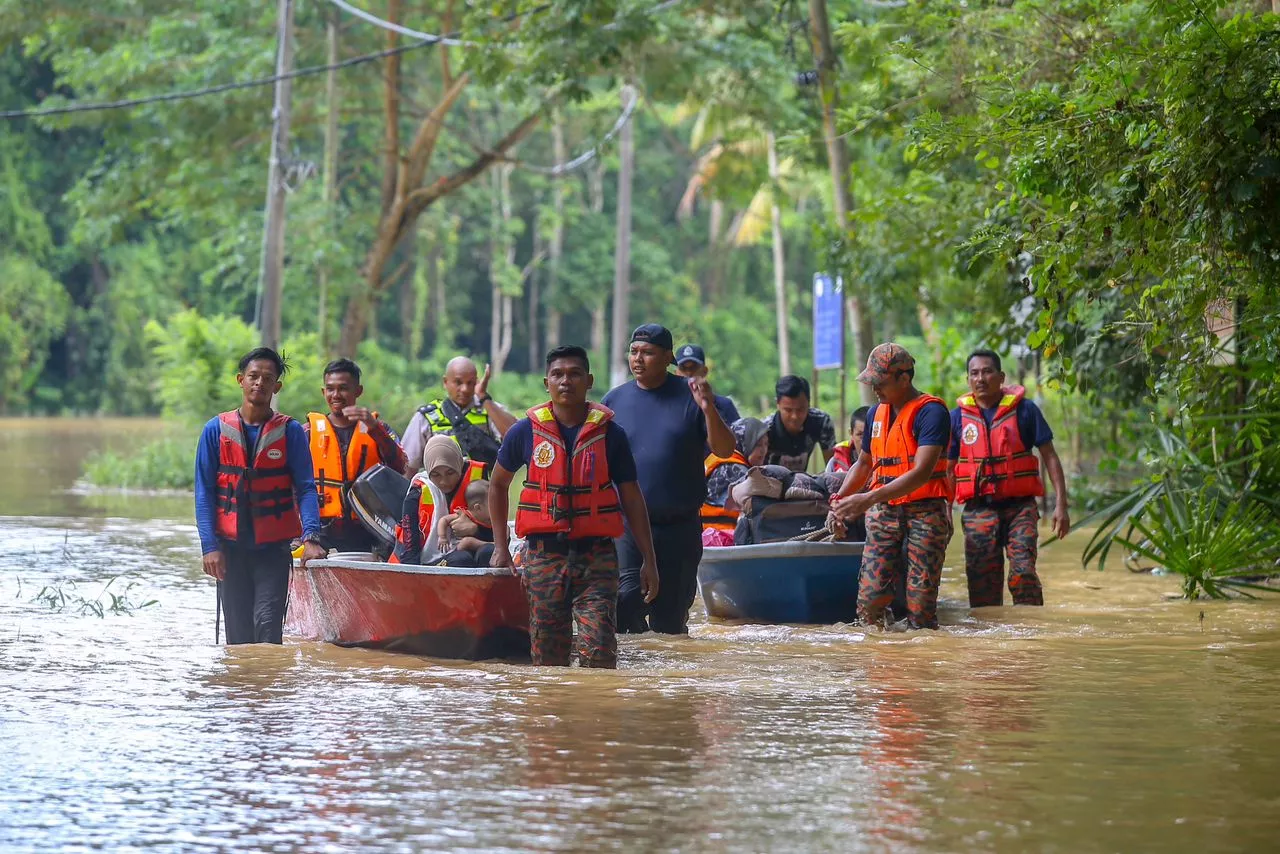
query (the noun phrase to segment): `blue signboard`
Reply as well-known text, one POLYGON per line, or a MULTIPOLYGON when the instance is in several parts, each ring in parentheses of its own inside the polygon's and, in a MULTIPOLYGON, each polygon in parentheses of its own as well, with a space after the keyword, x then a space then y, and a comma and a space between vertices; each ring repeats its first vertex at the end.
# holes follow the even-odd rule
POLYGON ((813 320, 814 368, 818 370, 827 369, 837 369, 843 367, 844 314, 842 277, 836 277, 834 283, 830 276, 818 273, 813 276, 813 320))

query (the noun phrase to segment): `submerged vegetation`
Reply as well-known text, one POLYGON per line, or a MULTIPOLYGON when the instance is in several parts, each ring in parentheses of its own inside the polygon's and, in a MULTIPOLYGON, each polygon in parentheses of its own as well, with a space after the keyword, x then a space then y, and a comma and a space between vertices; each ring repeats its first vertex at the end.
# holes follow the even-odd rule
POLYGON ((108 614, 132 616, 136 611, 158 605, 157 600, 151 599, 135 603, 130 594, 139 584, 134 581, 125 582, 113 591, 112 586, 124 576, 117 576, 109 579, 95 597, 87 598, 79 593, 76 582, 70 581, 64 584, 45 585, 31 601, 45 606, 52 611, 89 615, 103 618, 108 614))

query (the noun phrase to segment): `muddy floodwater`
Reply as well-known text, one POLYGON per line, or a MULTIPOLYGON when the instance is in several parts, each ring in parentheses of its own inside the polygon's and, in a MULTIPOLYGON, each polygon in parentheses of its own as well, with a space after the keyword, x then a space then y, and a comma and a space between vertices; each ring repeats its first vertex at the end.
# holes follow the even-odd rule
POLYGON ((214 645, 214 593, 201 568, 189 499, 83 495, 70 490, 85 452, 104 446, 122 448, 149 429, 147 422, 0 420, 0 851, 143 848, 266 851, 442 850, 535 851, 1276 851, 1280 819, 1280 602, 1186 603, 1169 600, 1175 581, 1113 568, 1102 574, 1078 568, 1079 539, 1044 550, 1045 608, 966 609, 960 543, 954 541, 944 576, 939 632, 881 634, 848 627, 709 625, 698 604, 690 638, 624 638, 617 672, 444 662, 309 643, 227 649, 214 645), (146 608, 97 616, 89 602, 110 605, 112 592, 146 608))

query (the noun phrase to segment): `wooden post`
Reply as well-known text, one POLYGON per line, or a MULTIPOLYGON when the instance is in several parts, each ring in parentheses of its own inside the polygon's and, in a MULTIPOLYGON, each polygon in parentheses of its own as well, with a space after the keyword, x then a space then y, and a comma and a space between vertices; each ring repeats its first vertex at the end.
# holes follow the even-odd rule
MULTIPOLYGON (((618 180, 613 311, 609 351, 610 378, 612 386, 620 385, 626 378, 625 342, 629 339, 630 251, 632 217, 631 204, 634 162, 634 122, 629 119, 624 124, 619 136, 619 148, 620 168, 618 180)), ((629 84, 623 91, 623 103, 628 102, 632 96, 629 84)))
POLYGON ((274 124, 270 150, 260 280, 261 300, 259 318, 260 334, 263 346, 279 349, 281 334, 281 312, 285 237, 286 192, 283 160, 288 154, 291 89, 291 79, 284 77, 293 70, 293 56, 291 36, 293 21, 293 0, 278 0, 278 39, 273 120, 274 124))

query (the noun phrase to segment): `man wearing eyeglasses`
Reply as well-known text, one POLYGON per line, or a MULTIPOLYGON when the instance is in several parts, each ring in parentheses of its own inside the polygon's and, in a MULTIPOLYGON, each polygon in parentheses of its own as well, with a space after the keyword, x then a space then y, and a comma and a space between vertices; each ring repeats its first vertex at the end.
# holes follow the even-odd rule
POLYGON ((866 624, 879 624, 892 600, 895 582, 905 573, 907 621, 911 628, 937 629, 936 605, 945 551, 952 535, 951 503, 953 495, 945 450, 950 440, 951 422, 949 410, 941 399, 918 391, 913 385, 915 361, 906 349, 892 342, 875 347, 857 381, 871 385, 879 402, 868 414, 862 452, 832 503, 833 522, 840 526, 865 513, 867 533, 860 578, 857 608, 859 620, 866 624))

